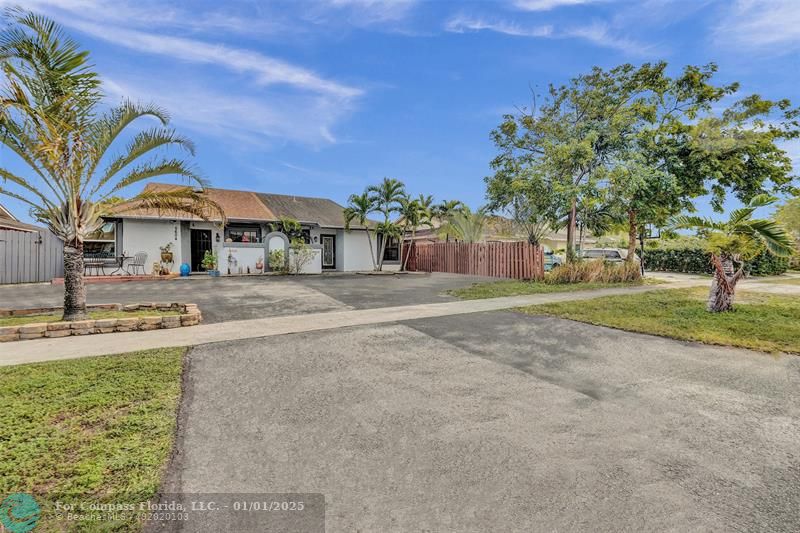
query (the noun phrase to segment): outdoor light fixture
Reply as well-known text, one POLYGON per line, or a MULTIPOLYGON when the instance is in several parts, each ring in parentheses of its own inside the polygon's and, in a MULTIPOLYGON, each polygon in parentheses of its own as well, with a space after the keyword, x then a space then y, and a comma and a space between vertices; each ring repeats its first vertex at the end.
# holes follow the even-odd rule
POLYGON ((218 244, 220 241, 220 234, 218 233, 216 233, 216 235, 215 239, 218 244))
POLYGON ((315 244, 318 243, 318 236, 314 236, 313 240, 315 244))

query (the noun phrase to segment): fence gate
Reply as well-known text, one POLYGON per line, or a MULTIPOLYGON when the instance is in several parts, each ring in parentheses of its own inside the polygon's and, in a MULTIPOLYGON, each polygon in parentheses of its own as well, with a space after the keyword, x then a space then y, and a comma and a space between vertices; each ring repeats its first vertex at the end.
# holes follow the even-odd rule
POLYGON ((542 248, 525 242, 471 243, 457 243, 451 242, 422 245, 415 245, 410 253, 408 264, 408 270, 428 272, 441 272, 518 279, 542 279, 544 275, 544 258, 542 248))
POLYGON ((43 230, 31 232, 24 231, 0 230, 0 284, 8 284, 51 281, 54 277, 63 277, 63 242, 47 230, 43 230))

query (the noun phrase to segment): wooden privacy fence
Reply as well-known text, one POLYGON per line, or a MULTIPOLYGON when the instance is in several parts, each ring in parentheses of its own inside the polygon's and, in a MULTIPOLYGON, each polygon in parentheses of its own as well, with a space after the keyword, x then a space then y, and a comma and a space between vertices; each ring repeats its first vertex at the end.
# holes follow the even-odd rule
POLYGON ((7 284, 50 281, 56 277, 63 277, 63 242, 49 231, 43 230, 36 232, 5 230, 0 229, 0 284, 7 284))
POLYGON ((525 242, 471 243, 437 243, 425 245, 415 245, 410 253, 407 270, 427 272, 442 272, 517 279, 542 279, 544 275, 544 258, 542 248, 525 242))

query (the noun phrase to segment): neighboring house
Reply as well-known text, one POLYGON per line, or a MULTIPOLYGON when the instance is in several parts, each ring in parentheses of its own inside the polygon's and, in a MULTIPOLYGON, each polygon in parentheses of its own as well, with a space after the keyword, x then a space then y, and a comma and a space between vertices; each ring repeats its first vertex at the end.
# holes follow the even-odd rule
POLYGON ((10 211, 0 204, 0 230, 8 230, 28 232, 36 232, 43 229, 33 225, 20 222, 10 211))
MULTIPOLYGON (((527 240, 527 235, 518 229, 512 220, 506 217, 494 215, 487 217, 487 223, 483 238, 484 242, 515 242, 527 240)), ((417 230, 414 240, 417 245, 422 245, 445 241, 446 237, 441 230, 442 222, 434 219, 432 227, 425 227, 417 230)), ((567 235, 566 228, 558 231, 551 231, 541 240, 541 244, 554 251, 566 249, 567 235)), ((596 244, 596 238, 590 235, 585 235, 583 239, 583 246, 596 244)), ((406 234, 406 242, 411 242, 410 234, 406 234)))
MULTIPOLYGON (((85 254, 102 253, 132 256, 139 252, 147 253, 146 272, 150 273, 153 263, 160 261, 161 249, 169 244, 174 257, 172 264, 164 265, 174 272, 178 272, 182 263, 189 264, 193 272, 202 271, 201 263, 206 250, 212 250, 218 257, 220 270, 223 274, 256 273, 256 262, 261 258, 267 265, 270 250, 288 250, 289 242, 283 234, 272 229, 283 218, 295 219, 301 224, 303 239, 316 251, 311 263, 305 270, 308 274, 326 271, 355 271, 372 270, 373 266, 365 227, 351 225, 351 229, 346 232, 342 206, 329 199, 210 188, 204 190, 211 199, 221 206, 227 219, 224 228, 220 219, 203 220, 190 214, 140 208, 133 202, 124 202, 113 207, 113 215, 106 219, 108 223, 94 236, 85 242, 85 254)), ((146 186, 145 191, 160 190, 181 187, 177 185, 152 183, 146 186)), ((373 248, 378 249, 373 235, 373 248)))

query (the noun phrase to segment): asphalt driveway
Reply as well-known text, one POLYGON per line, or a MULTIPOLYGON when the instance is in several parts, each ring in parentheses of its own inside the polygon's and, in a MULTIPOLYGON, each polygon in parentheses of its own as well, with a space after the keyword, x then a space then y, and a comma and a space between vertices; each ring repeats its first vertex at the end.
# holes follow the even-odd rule
POLYGON ((168 471, 167 492, 309 492, 325 494, 327 530, 397 531, 704 530, 796 531, 800 525, 800 456, 796 453, 800 435, 800 358, 689 344, 550 318, 492 312, 198 346, 189 355, 176 456, 168 471))
MULTIPOLYGON (((484 278, 448 274, 379 276, 373 275, 339 274, 333 275, 288 277, 266 276, 209 278, 204 276, 160 281, 135 281, 131 282, 87 284, 87 302, 96 303, 190 302, 199 304, 206 323, 312 313, 348 309, 358 309, 450 301, 457 299, 444 294, 445 290, 469 285, 484 278)), ((0 308, 19 308, 63 305, 63 286, 44 284, 0 286, 0 308)))

